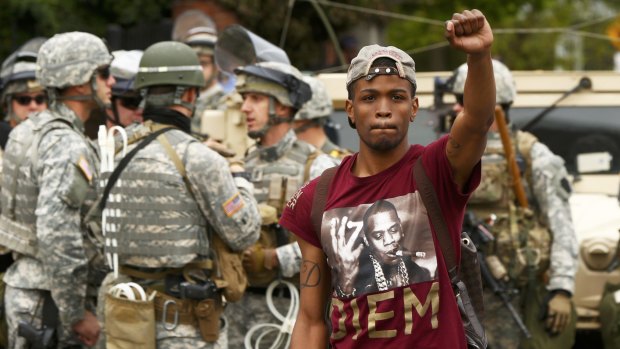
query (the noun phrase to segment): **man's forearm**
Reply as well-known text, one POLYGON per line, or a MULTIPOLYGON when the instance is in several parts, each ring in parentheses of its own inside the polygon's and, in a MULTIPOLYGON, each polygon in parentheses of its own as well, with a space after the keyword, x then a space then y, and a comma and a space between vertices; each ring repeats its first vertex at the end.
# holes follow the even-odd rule
POLYGON ((290 349, 304 349, 308 348, 327 349, 328 339, 327 327, 323 321, 313 322, 303 316, 298 316, 292 335, 291 344, 290 349))
POLYGON ((468 75, 465 83, 464 96, 466 115, 471 118, 473 118, 482 126, 487 128, 492 123, 496 101, 495 100, 496 93, 495 86, 495 82, 490 51, 482 53, 474 54, 469 54, 467 59, 468 69, 468 75))

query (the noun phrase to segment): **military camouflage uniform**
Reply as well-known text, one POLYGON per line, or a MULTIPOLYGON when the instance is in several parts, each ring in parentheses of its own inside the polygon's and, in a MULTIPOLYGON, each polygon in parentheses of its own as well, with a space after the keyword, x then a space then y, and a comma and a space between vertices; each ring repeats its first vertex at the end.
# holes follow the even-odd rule
MULTIPOLYGON (((96 147, 84 134, 84 124, 65 104, 55 104, 53 111, 45 111, 32 116, 13 130, 8 141, 3 167, 2 206, 2 222, 13 220, 29 231, 26 238, 34 244, 32 251, 16 250, 16 260, 7 271, 4 277, 7 287, 5 299, 10 348, 27 348, 24 338, 17 336, 17 326, 19 321, 30 323, 38 328, 42 318, 42 299, 44 291, 50 291, 59 312, 61 330, 60 345, 78 344, 77 339, 73 338, 71 325, 83 318, 85 309, 93 310, 94 298, 103 267, 101 257, 82 224, 82 217, 92 202, 99 163, 96 147)), ((2 230, 6 233, 6 225, 2 223, 2 230)), ((3 245, 7 245, 3 232, 3 245)))
MULTIPOLYGON (((284 204, 305 182, 318 176, 326 169, 334 166, 334 161, 329 157, 319 152, 312 146, 297 139, 293 130, 289 130, 282 140, 272 147, 259 147, 252 149, 246 157, 246 170, 251 174, 255 189, 255 196, 259 204, 266 204, 276 208, 278 216, 281 214, 284 204)), ((264 323, 280 323, 268 310, 264 293, 265 284, 257 285, 249 284, 254 292, 247 292, 240 302, 231 304, 226 308, 226 313, 230 321, 229 334, 230 349, 242 348, 245 335, 253 325, 264 323)), ((278 277, 293 278, 300 270, 301 253, 298 244, 294 242, 277 247, 276 251, 279 267, 279 271, 275 272, 272 281, 278 277)), ((286 314, 290 298, 275 298, 274 303, 282 314, 286 314)), ((274 232, 270 231, 271 239, 275 242, 274 232)), ((252 273, 249 273, 250 281, 252 283, 252 273)), ((269 230, 268 226, 263 229, 269 230)), ((286 232, 287 236, 291 234, 286 232)))
MULTIPOLYGON (((578 250, 576 236, 572 222, 569 204, 570 188, 563 160, 529 134, 518 132, 516 138, 517 147, 529 142, 529 157, 532 161, 525 161, 526 169, 522 179, 536 219, 549 230, 551 242, 541 239, 537 247, 535 241, 528 241, 528 246, 546 250, 541 252, 541 269, 535 272, 536 278, 521 277, 521 281, 513 283, 521 293, 512 300, 516 309, 520 309, 521 316, 532 335, 533 340, 525 340, 512 318, 509 312, 498 297, 486 289, 485 293, 485 311, 484 324, 490 344, 495 348, 528 348, 536 343, 536 348, 555 348, 574 341, 576 315, 573 310, 572 322, 559 336, 551 336, 543 330, 543 324, 540 318, 544 297, 549 290, 564 290, 572 294, 574 290, 574 279, 577 267, 578 250), (542 279, 547 277, 549 282, 545 285, 542 279)), ((492 148, 501 148, 497 134, 490 133, 486 153, 483 157, 483 182, 480 188, 484 190, 484 180, 491 180, 492 174, 485 172, 484 161, 493 161, 488 155, 492 148)), ((514 252, 504 251, 500 247, 486 251, 490 254, 497 253, 501 258, 512 258, 514 252)), ((509 261, 503 259, 505 266, 510 270, 509 261)), ((520 228, 524 230, 523 222, 519 222, 520 228)), ((495 236, 501 241, 503 236, 495 236)), ((469 207, 477 210, 474 204, 469 207)), ((507 181, 505 185, 511 190, 507 181)))
MULTIPOLYGON (((120 175, 119 180, 110 193, 117 194, 114 202, 108 202, 106 208, 119 209, 120 216, 108 217, 108 222, 115 224, 117 233, 105 235, 118 240, 118 250, 106 247, 106 251, 119 253, 119 264, 146 271, 150 270, 159 272, 182 267, 209 254, 209 242, 206 230, 207 224, 234 250, 242 251, 256 241, 260 227, 260 217, 255 200, 252 195, 252 184, 242 177, 232 177, 225 159, 181 130, 173 130, 165 133, 165 137, 183 162, 187 177, 196 195, 195 200, 187 188, 178 170, 159 141, 155 140, 137 153, 120 175)), ((191 325, 180 324, 171 330, 165 329, 160 319, 156 318, 157 348, 227 348, 226 327, 221 328, 219 339, 216 343, 208 343, 202 340, 199 329, 191 325)), ((149 121, 143 125, 133 125, 128 128, 128 138, 149 134, 149 128, 164 127, 149 121)), ((156 287, 150 280, 133 279, 144 286, 156 287)), ((121 156, 117 156, 116 161, 120 161, 121 156)))

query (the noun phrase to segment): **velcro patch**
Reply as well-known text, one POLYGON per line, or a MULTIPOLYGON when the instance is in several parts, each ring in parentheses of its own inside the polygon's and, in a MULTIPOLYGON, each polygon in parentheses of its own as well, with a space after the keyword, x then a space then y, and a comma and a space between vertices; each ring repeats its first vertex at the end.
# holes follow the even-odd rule
POLYGON ((222 204, 224 211, 228 217, 230 217, 239 210, 244 207, 244 202, 241 197, 239 192, 238 192, 222 204))
POLYGON ((90 166, 88 162, 85 158, 84 156, 80 156, 80 158, 77 164, 77 166, 88 181, 90 183, 92 183, 93 173, 90 168, 90 166))

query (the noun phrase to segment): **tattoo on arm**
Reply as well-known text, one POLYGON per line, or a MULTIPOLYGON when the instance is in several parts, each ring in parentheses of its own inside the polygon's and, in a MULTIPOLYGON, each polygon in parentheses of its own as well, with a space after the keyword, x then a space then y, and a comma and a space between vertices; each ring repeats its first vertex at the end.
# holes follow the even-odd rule
POLYGON ((448 148, 448 152, 451 153, 454 151, 458 150, 461 146, 460 142, 459 144, 450 134, 448 142, 451 147, 452 148, 448 148))
POLYGON ((320 284, 321 280, 321 275, 319 266, 317 263, 307 260, 303 260, 302 263, 300 277, 300 288, 312 287, 316 287, 320 284))

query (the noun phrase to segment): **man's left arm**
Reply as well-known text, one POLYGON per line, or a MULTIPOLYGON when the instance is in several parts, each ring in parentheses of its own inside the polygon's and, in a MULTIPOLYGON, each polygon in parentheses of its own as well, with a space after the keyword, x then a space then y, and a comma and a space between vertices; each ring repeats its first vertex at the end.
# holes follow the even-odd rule
POLYGON ((533 191, 544 219, 552 235, 550 262, 550 279, 547 288, 550 293, 548 314, 557 319, 548 326, 559 333, 568 323, 571 315, 570 298, 574 291, 575 275, 578 263, 578 244, 572 221, 569 203, 571 188, 564 162, 561 158, 554 154, 543 144, 538 142, 534 144, 531 150, 533 191))
POLYGON ((446 154, 452 168, 455 182, 462 189, 469 179, 471 172, 482 156, 486 145, 486 134, 493 121, 495 104, 495 86, 491 56, 491 47, 493 40, 493 35, 489 24, 483 14, 478 9, 453 15, 452 19, 446 22, 445 38, 450 42, 451 46, 467 54, 468 73, 465 84, 464 95, 464 108, 456 118, 450 132, 449 139, 446 149, 446 154))

